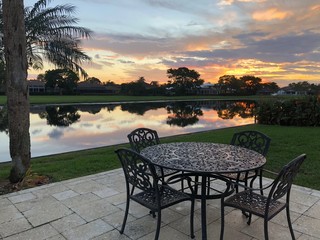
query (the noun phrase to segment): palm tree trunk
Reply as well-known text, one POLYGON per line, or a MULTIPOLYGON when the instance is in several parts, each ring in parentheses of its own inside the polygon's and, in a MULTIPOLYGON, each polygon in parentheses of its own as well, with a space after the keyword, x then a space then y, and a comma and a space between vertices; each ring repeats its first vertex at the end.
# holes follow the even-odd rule
POLYGON ((29 127, 30 123, 29 118, 29 97, 27 83, 27 69, 26 46, 26 38, 23 0, 3 0, 3 13, 4 35, 5 56, 6 64, 6 88, 8 111, 10 146, 10 153, 12 160, 12 169, 9 177, 11 182, 17 182, 23 178, 30 165, 30 140, 29 127))

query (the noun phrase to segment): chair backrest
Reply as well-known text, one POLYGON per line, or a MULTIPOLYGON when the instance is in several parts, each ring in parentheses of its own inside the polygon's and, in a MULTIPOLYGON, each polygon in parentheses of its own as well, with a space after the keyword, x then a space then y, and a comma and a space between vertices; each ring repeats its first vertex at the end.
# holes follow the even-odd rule
POLYGON ((158 186, 157 183, 157 177, 156 172, 152 163, 147 159, 142 156, 138 153, 132 150, 123 148, 115 151, 121 163, 124 173, 127 185, 127 189, 129 189, 129 184, 144 191, 149 191, 153 189, 158 186))
POLYGON ((265 156, 266 156, 270 145, 271 139, 271 138, 260 132, 256 131, 243 131, 234 134, 230 144, 233 145, 243 147, 248 149, 253 150, 265 156))
POLYGON ((132 149, 137 152, 140 153, 141 150, 146 147, 159 144, 160 142, 157 132, 154 130, 146 128, 138 128, 133 131, 127 136, 128 138, 132 149))
MULTIPOLYGON (((297 174, 299 170, 301 165, 305 159, 306 158, 306 154, 301 154, 301 155, 297 157, 283 167, 274 181, 268 197, 269 201, 276 200, 282 197, 288 193, 289 193, 294 179, 297 174)), ((289 200, 287 197, 287 201, 289 200)))

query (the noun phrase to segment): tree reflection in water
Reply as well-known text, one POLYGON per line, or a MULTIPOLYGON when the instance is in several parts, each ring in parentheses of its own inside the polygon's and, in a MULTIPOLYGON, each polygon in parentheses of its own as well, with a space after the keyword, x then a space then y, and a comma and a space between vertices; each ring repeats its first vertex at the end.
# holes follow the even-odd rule
POLYGON ((0 132, 6 132, 4 133, 8 134, 8 117, 7 108, 5 105, 4 107, 0 107, 0 132))
POLYGON ((252 101, 219 101, 220 105, 218 109, 216 109, 217 111, 218 116, 222 119, 232 119, 236 116, 238 116, 242 118, 250 118, 254 117, 256 105, 256 103, 252 101))
MULTIPOLYGON (((253 102, 239 101, 225 101, 204 100, 200 101, 175 101, 153 102, 127 103, 97 104, 57 105, 35 105, 30 107, 30 119, 32 146, 32 156, 39 156, 77 150, 117 144, 127 141, 126 134, 136 127, 150 126, 157 129, 161 136, 167 136, 232 126, 236 126, 244 124, 253 123, 254 109, 257 105, 253 102), (247 117, 247 121, 242 119, 247 117)), ((0 105, 0 139, 1 143, 0 150, 0 162, 6 161, 10 161, 9 146, 9 137, 6 133, 9 123, 5 108, 0 105)))
MULTIPOLYGON (((167 110, 168 116, 166 122, 169 126, 173 125, 183 127, 197 123, 199 120, 199 116, 203 116, 202 108, 209 108, 217 111, 219 118, 224 119, 232 119, 237 116, 244 118, 250 118, 254 117, 256 105, 258 105, 253 101, 216 101, 212 100, 210 101, 164 102, 135 103, 115 104, 80 105, 52 106, 48 106, 43 109, 37 110, 41 119, 46 119, 49 126, 58 126, 67 127, 80 120, 81 115, 77 112, 87 112, 91 114, 97 114, 103 109, 107 109, 108 113, 114 111, 119 105, 122 111, 126 111, 130 113, 143 116, 147 111, 164 108, 167 110)), ((8 132, 8 118, 5 106, 0 109, 0 132, 8 132)))
POLYGON ((43 119, 47 119, 47 124, 51 126, 55 126, 66 127, 76 122, 80 119, 80 114, 76 111, 78 111, 75 107, 71 106, 47 106, 45 112, 43 112, 39 113, 40 118, 43 119))
POLYGON ((160 108, 164 108, 167 106, 167 102, 146 102, 144 103, 133 103, 121 104, 121 110, 123 111, 127 111, 127 112, 143 116, 146 112, 152 110, 156 110, 160 108))
POLYGON ((172 125, 181 126, 179 127, 184 127, 188 125, 192 125, 198 122, 199 120, 198 116, 202 116, 203 114, 201 107, 196 104, 192 104, 183 102, 177 102, 172 105, 168 105, 166 108, 168 113, 169 114, 166 122, 171 126, 172 125))

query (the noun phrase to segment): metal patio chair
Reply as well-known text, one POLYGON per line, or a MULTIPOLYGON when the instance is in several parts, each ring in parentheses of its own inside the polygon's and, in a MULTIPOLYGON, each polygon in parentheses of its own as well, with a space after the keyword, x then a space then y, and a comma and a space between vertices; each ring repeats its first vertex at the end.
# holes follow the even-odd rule
MULTIPOLYGON (((236 146, 244 147, 245 148, 256 151, 264 156, 266 156, 269 149, 270 144, 271 140, 268 136, 260 132, 256 131, 240 131, 242 132, 235 133, 233 136, 230 144, 236 146)), ((260 188, 262 188, 262 178, 261 169, 259 169, 255 171, 250 171, 239 173, 235 173, 225 174, 223 175, 237 182, 243 182, 247 187, 248 185, 248 180, 250 179, 254 179, 259 176, 259 180, 260 188)), ((234 187, 236 188, 236 192, 238 192, 238 184, 234 187)), ((263 194, 263 192, 260 193, 263 194)))
MULTIPOLYGON (((138 154, 144 148, 155 145, 160 144, 160 142, 157 131, 147 128, 137 128, 127 135, 130 145, 132 150, 136 151, 138 154)), ((158 176, 160 176, 163 182, 165 182, 164 178, 173 174, 178 173, 178 171, 159 167, 160 166, 155 166, 158 176)))
MULTIPOLYGON (((280 212, 284 209, 286 209, 287 219, 292 239, 296 239, 295 238, 290 217, 289 203, 290 201, 290 194, 292 183, 301 165, 306 158, 306 154, 302 154, 283 167, 272 183, 262 190, 270 190, 267 196, 256 193, 255 191, 261 191, 261 189, 255 189, 242 185, 246 190, 239 192, 225 200, 223 197, 221 200, 221 227, 220 240, 223 240, 224 230, 224 208, 227 206, 239 209, 249 214, 247 224, 250 226, 252 214, 264 218, 264 230, 265 240, 268 240, 268 222, 280 212), (285 201, 279 199, 285 196, 287 201, 285 201)), ((240 183, 233 183, 236 184, 240 183)))
POLYGON ((121 163, 124 173, 126 181, 126 187, 127 197, 125 214, 120 232, 122 234, 124 231, 129 209, 130 199, 146 207, 153 213, 157 213, 157 225, 155 239, 159 238, 161 223, 161 210, 184 201, 191 201, 190 226, 190 234, 191 238, 194 238, 194 228, 193 224, 194 212, 194 198, 180 191, 178 191, 166 185, 161 184, 160 177, 158 176, 154 166, 147 158, 145 158, 135 151, 128 149, 118 149, 116 152, 121 163), (141 189, 138 193, 133 194, 132 188, 141 189))

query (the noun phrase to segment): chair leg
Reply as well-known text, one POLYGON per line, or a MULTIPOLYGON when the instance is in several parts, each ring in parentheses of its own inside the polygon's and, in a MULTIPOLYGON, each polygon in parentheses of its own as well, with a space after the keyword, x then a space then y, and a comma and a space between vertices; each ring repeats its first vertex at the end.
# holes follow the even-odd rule
POLYGON ((248 213, 248 214, 244 212, 243 213, 248 219, 247 224, 250 225, 251 223, 252 217, 252 213, 248 213))
POLYGON ((127 198, 126 206, 125 215, 123 221, 122 227, 121 228, 120 233, 123 234, 125 227, 128 215, 129 207, 129 202, 130 200, 128 196, 127 198))
POLYGON ((292 226, 290 215, 289 209, 289 205, 287 205, 286 210, 286 212, 288 224, 290 231, 292 239, 294 240, 295 238, 292 226))
POLYGON ((265 217, 264 222, 264 230, 265 240, 266 240, 270 239, 268 237, 268 221, 265 217))
POLYGON ((195 204, 195 200, 194 197, 191 201, 191 206, 190 221, 190 235, 192 239, 195 238, 194 231, 194 210, 195 204))
POLYGON ((220 236, 220 240, 223 240, 224 236, 224 198, 221 198, 221 225, 220 236))
POLYGON ((195 186, 194 191, 196 196, 198 193, 198 182, 199 178, 197 174, 195 177, 195 181, 194 179, 195 183, 195 186))
MULTIPOLYGON (((184 192, 184 179, 181 179, 181 192, 184 192)), ((183 176, 184 172, 184 171, 181 172, 183 176)))
POLYGON ((130 195, 134 195, 133 194, 135 187, 136 186, 132 186, 131 192, 130 195))
POLYGON ((262 191, 263 185, 262 174, 262 170, 260 170, 258 174, 259 174, 259 183, 260 185, 259 186, 261 190, 260 191, 261 195, 263 195, 263 189, 262 191))
POLYGON ((158 213, 157 225, 155 237, 155 240, 158 240, 159 238, 161 223, 161 210, 159 210, 158 213))
POLYGON ((155 212, 154 212, 150 210, 149 213, 150 214, 151 214, 154 219, 156 216, 155 212))

